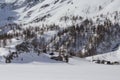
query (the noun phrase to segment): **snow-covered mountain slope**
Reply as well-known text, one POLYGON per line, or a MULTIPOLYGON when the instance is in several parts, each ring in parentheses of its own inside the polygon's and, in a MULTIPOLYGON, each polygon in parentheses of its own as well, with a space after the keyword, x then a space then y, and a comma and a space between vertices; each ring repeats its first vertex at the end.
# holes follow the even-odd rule
POLYGON ((120 48, 119 46, 118 50, 104 54, 97 55, 95 56, 85 58, 90 61, 97 60, 102 60, 114 62, 120 62, 120 48))
POLYGON ((11 9, 8 13, 9 9, 6 9, 6 7, 2 10, 0 9, 2 13, 1 15, 0 13, 0 16, 6 16, 6 18, 2 19, 1 17, 0 19, 1 19, 5 21, 9 17, 13 17, 13 18, 12 22, 13 21, 21 23, 33 23, 37 20, 40 25, 41 21, 47 23, 47 24, 50 23, 54 23, 56 20, 56 23, 59 23, 60 18, 64 16, 75 16, 77 15, 87 17, 91 16, 95 16, 102 13, 103 15, 103 13, 112 12, 120 10, 119 2, 120 2, 119 0, 93 0, 91 3, 91 0, 17 0, 13 2, 12 0, 11 0, 12 2, 13 3, 7 3, 12 6, 12 11, 11 9), (11 11, 11 15, 10 13, 11 11))
POLYGON ((108 5, 112 3, 111 0, 95 0, 91 2, 93 3, 88 3, 91 1, 89 0, 83 0, 85 1, 81 0, 44 0, 44 1, 37 4, 29 9, 28 10, 26 5, 23 9, 23 7, 19 9, 15 10, 16 13, 17 11, 20 16, 18 20, 22 21, 23 22, 27 22, 25 23, 33 22, 33 24, 35 20, 38 19, 38 22, 43 21, 43 22, 47 22, 47 24, 50 23, 54 23, 55 20, 57 24, 57 22, 59 23, 60 18, 64 16, 69 16, 73 15, 74 17, 75 15, 86 16, 84 17, 91 15, 98 13, 102 10, 106 8, 107 8, 108 5), (100 5, 102 9, 101 10, 99 9, 100 7, 100 5))
POLYGON ((119 4, 120 0, 91 0, 79 0, 6 0, 5 4, 4 2, 0 3, 0 25, 6 25, 4 26, 0 26, 0 36, 1 56, 4 57, 4 55, 9 54, 12 49, 16 50, 17 54, 22 53, 24 53, 24 50, 21 46, 25 48, 26 49, 25 51, 31 51, 28 49, 38 49, 37 52, 40 49, 44 50, 45 48, 50 50, 54 48, 55 48, 55 51, 59 51, 59 50, 64 47, 70 54, 72 52, 75 56, 84 57, 94 55, 100 53, 104 53, 112 51, 116 46, 120 41, 120 25, 119 27, 120 21, 120 14, 119 10, 120 8, 119 4), (4 50, 6 54, 2 55, 4 52, 4 50), (31 46, 28 45, 30 44, 31 46), (23 52, 20 51, 22 50, 23 52))

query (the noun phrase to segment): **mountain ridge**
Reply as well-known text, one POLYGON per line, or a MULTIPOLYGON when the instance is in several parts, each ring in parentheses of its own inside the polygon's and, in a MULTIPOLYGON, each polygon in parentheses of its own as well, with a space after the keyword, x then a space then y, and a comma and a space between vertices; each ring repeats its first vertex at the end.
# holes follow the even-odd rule
MULTIPOLYGON (((29 23, 34 21, 35 19, 43 17, 49 15, 47 19, 46 17, 46 21, 43 21, 41 22, 54 23, 54 21, 60 22, 59 21, 59 19, 64 16, 69 16, 74 15, 72 16, 77 16, 77 15, 86 17, 95 16, 100 13, 105 13, 109 12, 109 5, 114 5, 112 6, 117 5, 115 4, 119 2, 119 0, 105 0, 99 1, 101 0, 96 0, 91 3, 90 2, 89 4, 90 0, 63 0, 65 1, 61 0, 33 0, 29 1, 25 0, 17 0, 11 4, 13 9, 15 10, 9 11, 17 14, 10 15, 8 13, 9 17, 12 16, 15 18, 17 17, 17 19, 13 20, 13 21, 21 23, 29 23)), ((3 13, 5 13, 4 10, 3 13)), ((115 9, 117 9, 116 7, 115 9)), ((7 15, 6 13, 5 15, 7 15)))

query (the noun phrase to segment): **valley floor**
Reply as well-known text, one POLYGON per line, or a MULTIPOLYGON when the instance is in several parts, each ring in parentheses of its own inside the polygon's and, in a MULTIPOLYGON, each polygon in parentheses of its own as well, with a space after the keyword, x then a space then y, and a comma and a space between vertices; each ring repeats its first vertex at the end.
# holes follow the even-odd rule
POLYGON ((34 62, 27 64, 5 64, 1 63, 0 66, 0 80, 120 80, 120 65, 106 65, 91 63, 83 59, 76 58, 72 58, 68 64, 66 63, 60 63, 62 62, 56 63, 43 63, 34 62))

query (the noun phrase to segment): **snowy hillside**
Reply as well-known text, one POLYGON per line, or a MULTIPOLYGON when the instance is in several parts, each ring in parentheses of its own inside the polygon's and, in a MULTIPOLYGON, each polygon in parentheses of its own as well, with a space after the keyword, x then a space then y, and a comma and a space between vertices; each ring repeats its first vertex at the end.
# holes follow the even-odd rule
POLYGON ((69 57, 73 56, 82 57, 86 57, 110 52, 114 51, 119 47, 120 37, 120 4, 119 6, 120 1, 118 0, 91 0, 78 0, 4 0, 0 2, 0 50, 1 62, 6 62, 6 60, 9 62, 20 62, 24 60, 23 58, 28 59, 27 62, 37 60, 41 61, 37 58, 41 57, 36 55, 46 53, 47 55, 50 53, 59 53, 59 55, 69 55, 69 57), (32 59, 34 60, 29 60, 32 59))
POLYGON ((104 60, 113 62, 117 62, 118 61, 119 63, 120 59, 120 47, 118 50, 104 54, 100 55, 98 55, 90 57, 85 58, 90 61, 95 60, 104 60))
MULTIPOLYGON (((53 24, 55 20, 57 24, 58 23, 59 23, 60 18, 64 16, 76 16, 76 15, 87 17, 91 16, 95 16, 101 13, 104 13, 118 11, 119 9, 119 0, 93 0, 92 3, 88 3, 92 0, 83 0, 85 1, 81 0, 35 0, 37 1, 33 0, 29 1, 30 0, 17 0, 15 1, 11 0, 11 2, 12 3, 8 3, 8 1, 10 2, 10 0, 8 0, 7 1, 7 4, 12 6, 13 9, 8 12, 6 12, 10 10, 9 9, 5 7, 1 12, 3 13, 0 15, 3 16, 2 14, 4 14, 10 17, 16 18, 12 21, 23 23, 34 23, 34 21, 38 20, 38 21, 40 25, 41 21, 46 23, 46 22, 51 24, 52 22, 53 24), (11 11, 11 15, 10 13, 11 11)), ((6 21, 6 19, 2 19, 5 21, 6 21)))
POLYGON ((120 0, 0 0, 0 80, 120 80, 120 75, 119 77, 120 71, 120 0))
POLYGON ((16 9, 15 12, 17 12, 20 16, 18 20, 22 21, 23 22, 29 23, 30 22, 34 23, 35 20, 38 19, 38 22, 43 21, 47 22, 47 24, 50 23, 54 23, 55 20, 57 24, 58 23, 59 23, 60 18, 64 16, 85 16, 83 17, 95 16, 101 13, 104 13, 118 11, 119 9, 119 5, 117 5, 119 2, 119 0, 93 0, 92 3, 88 3, 92 0, 83 0, 85 1, 81 0, 44 0, 44 1, 39 3, 34 6, 33 5, 30 9, 28 6, 25 6, 19 9, 16 9), (112 8, 110 7, 111 5, 112 7, 112 8), (41 19, 44 18, 43 20, 41 19))

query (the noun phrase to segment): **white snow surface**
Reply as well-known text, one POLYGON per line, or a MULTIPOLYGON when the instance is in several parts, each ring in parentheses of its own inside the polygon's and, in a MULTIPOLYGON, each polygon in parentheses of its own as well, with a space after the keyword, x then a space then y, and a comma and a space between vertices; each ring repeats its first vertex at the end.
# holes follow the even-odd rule
MULTIPOLYGON (((120 75, 119 77, 120 71, 120 65, 110 65, 98 64, 90 62, 89 63, 87 59, 81 58, 73 57, 69 59, 69 63, 62 62, 53 60, 49 58, 48 54, 40 54, 40 56, 38 56, 36 55, 38 54, 30 52, 32 53, 27 53, 21 54, 20 53, 19 58, 15 58, 12 62, 11 64, 5 64, 1 62, 0 65, 0 79, 3 80, 120 80, 120 75)), ((117 57, 113 56, 110 56, 106 54, 110 60, 109 56, 110 57, 112 58, 116 58, 119 57, 116 55, 117 57)), ((117 53, 113 54, 110 55, 112 55, 119 54, 117 53)), ((117 52, 120 50, 116 51, 117 52)), ((110 54, 109 52, 108 54, 110 54)), ((102 54, 101 56, 103 56, 102 54)), ((100 55, 99 56, 100 58, 100 55)))
POLYGON ((68 64, 66 63, 55 63, 51 64, 47 63, 36 63, 36 62, 28 64, 0 64, 0 79, 3 80, 120 80, 120 75, 119 77, 120 71, 120 66, 118 65, 113 65, 115 66, 109 65, 102 65, 90 63, 83 59, 76 58, 72 58, 68 64))
MULTIPOLYGON (((120 78, 119 73, 120 75, 120 65, 109 65, 99 64, 93 63, 88 61, 88 59, 73 57, 69 59, 69 63, 62 62, 53 60, 49 58, 48 54, 40 54, 40 56, 33 52, 29 52, 31 53, 23 53, 19 55, 19 57, 14 59, 11 64, 6 64, 2 62, 0 62, 0 79, 3 80, 119 80, 120 78)), ((109 54, 105 54, 105 57, 109 59, 110 60, 117 59, 120 60, 120 58, 118 59, 120 50, 118 48, 118 50, 113 53, 115 54, 107 53, 109 54), (111 54, 111 56, 109 55, 111 54)), ((103 56, 103 55, 99 55, 99 57, 103 56)), ((7 51, 5 50, 6 51, 1 51, 3 52, 7 51)))

